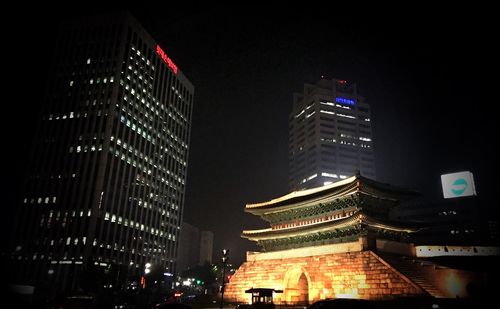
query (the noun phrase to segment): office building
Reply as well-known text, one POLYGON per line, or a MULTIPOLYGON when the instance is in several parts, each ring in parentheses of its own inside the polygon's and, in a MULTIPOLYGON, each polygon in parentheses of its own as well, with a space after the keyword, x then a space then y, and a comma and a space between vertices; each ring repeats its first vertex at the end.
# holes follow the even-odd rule
POLYGON ((106 16, 79 18, 63 23, 58 37, 53 64, 31 158, 27 165, 27 176, 19 206, 19 221, 13 240, 11 256, 15 277, 12 283, 49 286, 58 289, 73 289, 78 287, 80 275, 92 267, 121 268, 120 276, 143 273, 146 264, 150 263, 153 270, 174 272, 183 210, 194 87, 171 58, 167 44, 158 44, 131 15, 124 13, 106 16))
POLYGON ((315 84, 304 84, 304 93, 295 93, 293 97, 293 109, 290 115, 289 130, 289 186, 292 191, 326 185, 359 173, 368 178, 375 179, 374 150, 370 107, 358 93, 356 84, 345 80, 329 79, 321 79, 315 84))
POLYGON ((183 271, 193 267, 207 263, 212 264, 213 248, 213 239, 214 235, 212 231, 201 230, 195 226, 183 221, 180 242, 182 245, 179 250, 178 259, 178 270, 177 274, 181 275, 183 271))
POLYGON ((427 224, 426 229, 415 235, 411 239, 415 244, 424 243, 428 244, 445 243, 451 245, 462 244, 470 244, 490 246, 500 244, 499 211, 495 208, 491 208, 491 205, 498 204, 498 198, 489 199, 484 197, 472 196, 454 199, 432 200, 418 199, 404 204, 390 212, 390 218, 395 221, 422 224, 427 224))
POLYGON ((212 264, 213 250, 213 244, 214 236, 213 232, 209 231, 201 231, 200 236, 200 242, 199 253, 200 251, 199 264, 202 265, 206 263, 212 264))

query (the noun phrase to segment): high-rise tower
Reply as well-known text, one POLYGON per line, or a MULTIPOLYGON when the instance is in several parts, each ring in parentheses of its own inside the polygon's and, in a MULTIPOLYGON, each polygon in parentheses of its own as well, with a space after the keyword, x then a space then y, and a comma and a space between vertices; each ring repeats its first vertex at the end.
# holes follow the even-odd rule
POLYGON ((371 125, 371 115, 369 105, 364 102, 364 98, 358 94, 356 84, 344 80, 328 79, 321 79, 315 85, 304 84, 304 93, 294 93, 293 109, 290 115, 289 146, 289 185, 291 190, 298 190, 320 186, 344 179, 359 172, 366 177, 374 179, 375 175, 373 140, 371 125))
POLYGON ((107 16, 74 19, 62 25, 57 42, 53 64, 31 159, 28 163, 27 176, 19 208, 19 213, 11 255, 18 283, 73 288, 78 284, 79 275, 89 265, 123 267, 130 274, 140 272, 148 262, 161 271, 173 272, 174 268, 183 210, 194 87, 168 54, 168 46, 160 46, 131 15, 124 13, 107 16))

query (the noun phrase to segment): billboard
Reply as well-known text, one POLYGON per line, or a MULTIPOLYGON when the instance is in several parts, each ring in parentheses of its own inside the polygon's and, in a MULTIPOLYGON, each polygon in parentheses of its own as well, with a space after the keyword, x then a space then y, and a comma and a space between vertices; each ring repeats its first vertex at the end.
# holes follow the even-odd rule
POLYGON ((444 199, 461 197, 470 196, 476 195, 476 192, 472 173, 468 171, 446 174, 441 175, 441 179, 443 191, 444 199))

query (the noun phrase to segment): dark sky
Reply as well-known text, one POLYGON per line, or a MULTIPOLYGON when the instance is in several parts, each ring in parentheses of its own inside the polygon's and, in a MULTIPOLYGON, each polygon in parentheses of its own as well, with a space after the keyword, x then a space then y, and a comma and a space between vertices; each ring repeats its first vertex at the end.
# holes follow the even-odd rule
MULTIPOLYGON (((481 40, 479 33, 487 35, 493 32, 492 23, 478 12, 470 11, 444 17, 440 12, 430 14, 416 10, 366 15, 354 10, 343 10, 318 6, 308 8, 291 6, 283 7, 244 6, 240 8, 197 4, 192 5, 131 10, 195 86, 195 98, 185 208, 185 221, 215 233, 215 259, 222 248, 229 248, 234 262, 243 262, 245 251, 258 248, 239 236, 242 230, 266 226, 263 221, 242 211, 246 203, 265 201, 287 193, 288 115, 291 110, 293 92, 301 92, 305 83, 315 83, 322 75, 356 82, 361 93, 372 108, 372 119, 378 180, 419 190, 430 198, 440 198, 440 173, 469 170, 475 174, 477 192, 481 195, 491 195, 500 190, 499 178, 492 177, 500 170, 495 164, 499 117, 491 93, 496 90, 486 73, 493 67, 492 40, 481 40)), ((4 95, 4 104, 16 103, 7 114, 14 115, 14 127, 6 126, 7 141, 10 145, 25 147, 30 141, 32 123, 36 116, 54 40, 57 22, 63 17, 96 13, 84 8, 71 10, 49 11, 23 20, 22 24, 14 25, 9 53, 22 60, 8 64, 14 85, 21 96, 9 99, 4 95)), ((25 157, 21 152, 10 151, 10 160, 17 163, 7 167, 8 175, 17 183, 25 157)))

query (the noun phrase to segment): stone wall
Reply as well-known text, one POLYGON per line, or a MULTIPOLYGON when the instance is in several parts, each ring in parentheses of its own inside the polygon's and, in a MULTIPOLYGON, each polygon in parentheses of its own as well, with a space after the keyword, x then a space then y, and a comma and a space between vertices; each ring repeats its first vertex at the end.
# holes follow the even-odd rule
POLYGON ((328 298, 349 298, 382 299, 400 296, 420 295, 425 293, 417 286, 371 251, 362 251, 319 255, 311 256, 264 260, 260 259, 245 262, 232 277, 230 282, 226 287, 224 298, 228 301, 249 303, 251 299, 250 294, 246 294, 244 291, 251 288, 273 288, 284 292, 275 295, 275 303, 294 303, 304 299, 311 303, 318 300, 328 298))

